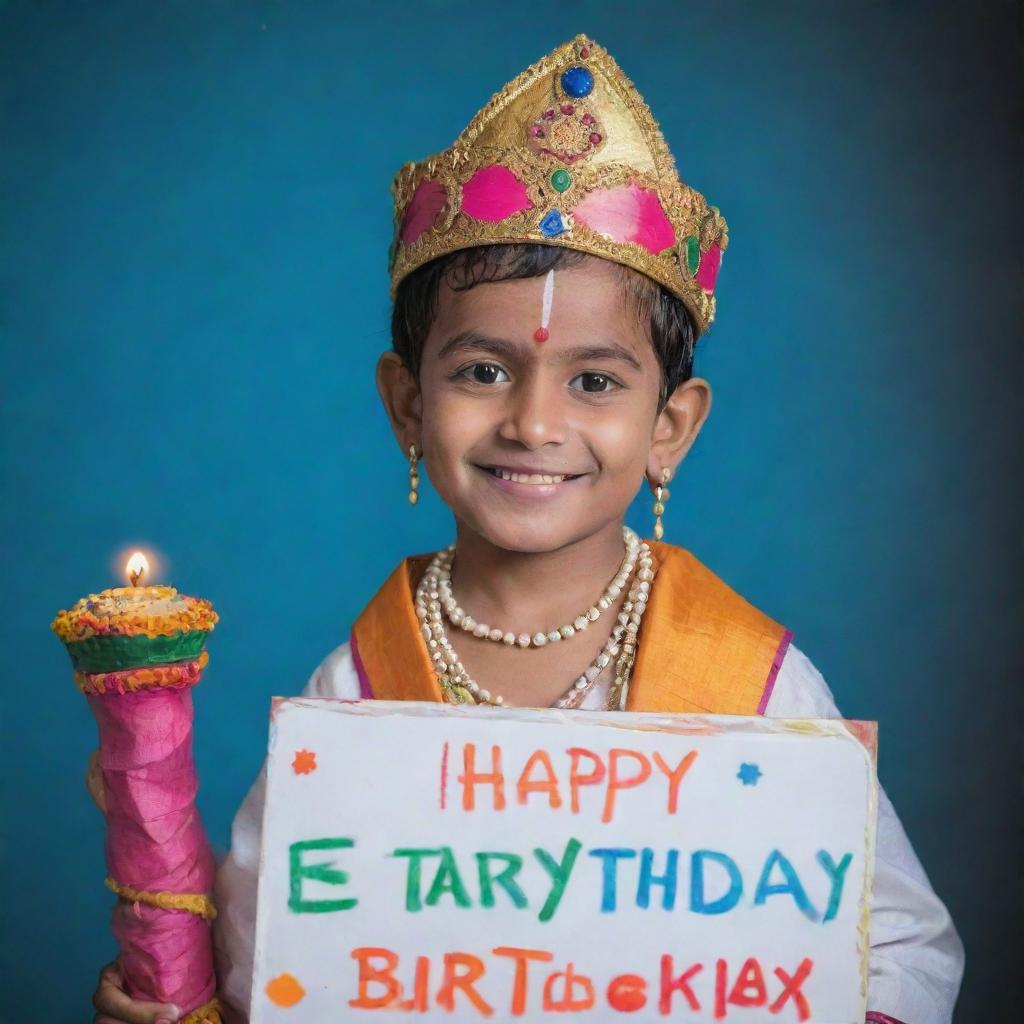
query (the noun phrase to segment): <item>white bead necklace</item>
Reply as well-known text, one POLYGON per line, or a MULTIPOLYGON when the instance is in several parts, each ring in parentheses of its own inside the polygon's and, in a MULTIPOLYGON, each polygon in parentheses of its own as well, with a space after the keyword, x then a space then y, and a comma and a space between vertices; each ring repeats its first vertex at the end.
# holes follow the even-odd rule
MULTIPOLYGON (((636 557, 639 567, 610 637, 592 663, 553 706, 560 708, 577 708, 612 659, 617 657, 614 682, 610 690, 609 708, 625 708, 626 696, 636 650, 637 637, 654 577, 650 549, 646 543, 639 542, 636 557)), ((501 695, 493 696, 471 678, 451 644, 444 627, 439 586, 442 575, 446 571, 449 578, 455 548, 454 543, 434 556, 416 590, 415 605, 420 627, 443 692, 452 703, 465 703, 467 699, 479 704, 505 705, 501 695)))
POLYGON ((595 604, 572 621, 554 629, 533 634, 508 631, 479 622, 458 604, 452 591, 450 561, 439 566, 437 590, 440 602, 449 621, 475 637, 522 648, 537 647, 567 639, 586 629, 599 618, 602 612, 610 608, 625 587, 634 570, 640 543, 639 535, 624 525, 623 534, 626 550, 620 569, 595 604))

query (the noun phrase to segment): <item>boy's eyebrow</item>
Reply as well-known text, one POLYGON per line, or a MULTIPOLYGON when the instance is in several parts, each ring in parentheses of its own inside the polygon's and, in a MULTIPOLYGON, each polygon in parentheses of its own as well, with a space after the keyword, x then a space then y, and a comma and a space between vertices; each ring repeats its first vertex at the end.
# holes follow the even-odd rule
POLYGON ((497 355, 510 356, 516 355, 519 346, 508 340, 485 335, 475 330, 468 330, 455 335, 444 344, 438 354, 438 360, 452 353, 467 349, 481 349, 497 355))
POLYGON ((601 344, 573 347, 565 350, 563 358, 567 362, 584 362, 603 359, 624 362, 632 368, 638 371, 642 371, 642 366, 638 358, 627 347, 617 342, 609 341, 601 344))
MULTIPOLYGON (((501 356, 512 358, 520 354, 524 347, 508 340, 483 334, 474 330, 467 330, 454 336, 444 344, 438 354, 438 360, 452 353, 466 349, 482 350, 501 356)), ((638 371, 642 370, 642 365, 633 352, 619 342, 610 341, 599 344, 576 346, 560 351, 557 358, 559 362, 571 363, 605 359, 623 362, 638 371)))

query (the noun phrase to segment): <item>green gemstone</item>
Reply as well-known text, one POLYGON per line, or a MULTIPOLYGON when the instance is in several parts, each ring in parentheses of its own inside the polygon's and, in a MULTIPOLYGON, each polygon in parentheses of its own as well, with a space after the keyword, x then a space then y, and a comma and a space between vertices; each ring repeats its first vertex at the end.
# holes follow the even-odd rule
POLYGON ((555 190, 560 193, 564 192, 569 188, 572 183, 572 178, 568 171, 564 169, 558 169, 551 175, 551 183, 555 190))
POLYGON ((700 264, 700 255, 699 240, 697 236, 689 236, 686 238, 687 262, 687 267, 691 275, 696 274, 700 264))

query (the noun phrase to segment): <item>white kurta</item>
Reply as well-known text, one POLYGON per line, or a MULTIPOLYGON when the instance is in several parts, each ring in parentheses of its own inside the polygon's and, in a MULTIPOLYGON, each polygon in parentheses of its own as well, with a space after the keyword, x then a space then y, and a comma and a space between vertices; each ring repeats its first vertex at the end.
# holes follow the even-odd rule
MULTIPOLYGON (((937 898, 888 798, 880 788, 875 869, 871 908, 868 1010, 911 1024, 950 1024, 964 963, 963 947, 944 904, 937 898)), ((220 992, 247 1017, 253 964, 257 884, 266 770, 265 765, 233 821, 230 853, 218 872, 215 896, 219 912, 215 927, 220 992)), ((767 717, 804 718, 840 718, 825 680, 801 651, 789 646, 765 711, 767 717)), ((307 696, 359 699, 360 689, 348 642, 335 649, 314 672, 302 695, 307 696)), ((585 709, 603 708, 607 687, 594 689, 583 703, 585 709)))

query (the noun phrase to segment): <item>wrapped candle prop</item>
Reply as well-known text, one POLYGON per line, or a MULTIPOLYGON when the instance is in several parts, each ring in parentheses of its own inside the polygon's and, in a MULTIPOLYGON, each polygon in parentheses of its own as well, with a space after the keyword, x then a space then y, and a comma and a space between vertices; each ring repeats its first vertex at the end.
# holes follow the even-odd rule
POLYGON ((133 586, 110 589, 81 599, 71 610, 59 612, 51 626, 71 655, 76 685, 85 694, 99 727, 99 760, 106 796, 106 836, 107 886, 119 896, 112 920, 127 992, 133 998, 177 1004, 189 1024, 219 1024, 221 1019, 216 998, 210 922, 216 913, 210 895, 214 877, 214 859, 194 802, 198 784, 192 753, 193 711, 191 692, 209 658, 203 646, 218 618, 208 601, 179 594, 172 586, 137 586, 145 568, 144 557, 136 555, 127 567, 133 586))

